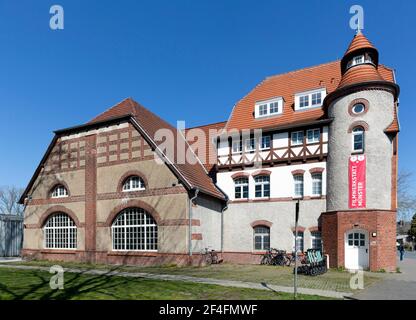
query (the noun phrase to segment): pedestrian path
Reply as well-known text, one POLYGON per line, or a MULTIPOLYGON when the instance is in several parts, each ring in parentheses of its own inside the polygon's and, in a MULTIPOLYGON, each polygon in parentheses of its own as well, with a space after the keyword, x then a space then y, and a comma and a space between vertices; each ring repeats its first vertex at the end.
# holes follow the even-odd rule
MULTIPOLYGON (((264 283, 259 283, 229 280, 193 277, 181 275, 155 274, 147 273, 127 272, 112 270, 82 269, 64 268, 64 272, 75 273, 81 273, 87 275, 98 275, 128 277, 149 279, 171 281, 181 281, 216 285, 230 287, 234 287, 263 290, 268 290, 276 292, 293 293, 293 287, 288 287, 275 285, 264 283)), ((298 288, 297 292, 300 294, 314 295, 331 298, 342 299, 352 296, 352 293, 331 291, 305 288, 298 288)), ((0 268, 11 268, 25 270, 37 270, 49 272, 50 268, 48 267, 13 265, 8 264, 0 264, 0 268)))
POLYGON ((400 268, 401 273, 387 273, 383 276, 383 280, 379 281, 367 288, 354 295, 353 298, 363 300, 416 300, 416 261, 414 253, 406 253, 403 261, 397 261, 398 268, 400 268))

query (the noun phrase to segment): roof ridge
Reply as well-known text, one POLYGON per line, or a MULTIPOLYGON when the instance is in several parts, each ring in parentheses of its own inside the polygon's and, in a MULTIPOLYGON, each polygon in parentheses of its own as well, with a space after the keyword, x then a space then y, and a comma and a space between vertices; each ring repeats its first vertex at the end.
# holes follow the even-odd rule
POLYGON ((341 61, 341 59, 338 59, 336 60, 311 66, 295 70, 282 73, 269 76, 268 76, 263 80, 268 80, 268 79, 290 74, 304 71, 320 67, 336 63, 341 61))
POLYGON ((222 123, 227 123, 227 120, 222 120, 224 121, 220 121, 216 122, 203 125, 190 127, 189 128, 185 128, 185 130, 189 130, 191 129, 205 127, 214 125, 222 123))
POLYGON ((118 106, 127 101, 131 103, 133 101, 135 101, 130 97, 128 97, 124 99, 115 104, 108 108, 104 111, 95 116, 94 118, 89 121, 89 123, 94 121, 106 113, 114 108, 118 107, 118 106))

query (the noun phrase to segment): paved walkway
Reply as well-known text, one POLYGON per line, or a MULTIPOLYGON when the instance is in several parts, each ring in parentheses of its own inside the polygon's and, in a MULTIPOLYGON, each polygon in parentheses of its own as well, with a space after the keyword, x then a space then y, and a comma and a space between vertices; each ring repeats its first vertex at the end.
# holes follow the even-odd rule
POLYGON ((398 260, 397 264, 400 269, 401 273, 392 273, 383 275, 383 280, 379 281, 367 288, 354 295, 353 298, 364 300, 416 300, 416 253, 412 252, 413 253, 406 253, 403 261, 398 260))
MULTIPOLYGON (((129 277, 150 279, 170 281, 181 281, 217 285, 231 287, 236 287, 252 289, 267 290, 278 292, 293 293, 293 287, 278 286, 265 283, 257 283, 229 280, 225 280, 206 278, 202 278, 179 275, 153 274, 147 273, 139 273, 116 271, 112 270, 80 269, 65 268, 63 271, 73 273, 80 273, 88 275, 99 275, 114 276, 129 277)), ((303 288, 298 288, 298 294, 316 295, 324 297, 343 299, 352 295, 352 293, 339 292, 315 289, 303 288)), ((49 272, 50 268, 48 267, 29 266, 17 265, 11 265, 7 263, 0 263, 0 268, 12 268, 26 270, 39 270, 49 272)))

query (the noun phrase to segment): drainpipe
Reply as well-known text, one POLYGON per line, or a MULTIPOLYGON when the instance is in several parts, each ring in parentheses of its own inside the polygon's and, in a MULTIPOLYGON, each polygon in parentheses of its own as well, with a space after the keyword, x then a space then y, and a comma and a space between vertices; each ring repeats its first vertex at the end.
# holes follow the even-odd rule
POLYGON ((189 256, 192 256, 192 222, 193 218, 192 211, 192 204, 194 200, 198 197, 199 190, 200 189, 196 188, 192 190, 195 190, 194 196, 189 200, 189 239, 188 245, 189 247, 189 256))
POLYGON ((227 196, 225 206, 222 208, 221 213, 221 251, 223 254, 224 250, 224 210, 225 212, 228 208, 228 206, 229 200, 227 196))

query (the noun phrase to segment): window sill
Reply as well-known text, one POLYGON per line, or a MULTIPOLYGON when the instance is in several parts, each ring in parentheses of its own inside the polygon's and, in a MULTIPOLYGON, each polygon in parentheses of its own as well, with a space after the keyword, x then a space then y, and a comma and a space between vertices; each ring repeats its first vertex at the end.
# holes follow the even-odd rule
POLYGON ((351 154, 354 155, 359 155, 364 154, 364 150, 359 150, 357 151, 352 151, 351 154))
POLYGON ((156 251, 109 251, 108 254, 108 256, 135 256, 152 257, 156 257, 158 256, 158 252, 156 251))
POLYGON ((236 203, 242 203, 249 202, 249 199, 234 199, 233 202, 236 203))
POLYGON ((40 250, 41 253, 45 253, 62 254, 75 254, 77 253, 77 249, 44 249, 40 250))

